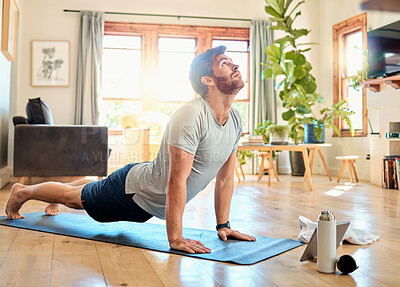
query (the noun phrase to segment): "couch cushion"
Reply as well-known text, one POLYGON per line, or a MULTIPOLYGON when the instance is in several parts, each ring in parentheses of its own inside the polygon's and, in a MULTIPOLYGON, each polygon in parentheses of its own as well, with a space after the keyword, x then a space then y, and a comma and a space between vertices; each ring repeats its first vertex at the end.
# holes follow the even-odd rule
POLYGON ((29 125, 30 124, 46 124, 53 125, 53 121, 50 107, 44 102, 40 98, 30 99, 26 107, 26 111, 29 125))

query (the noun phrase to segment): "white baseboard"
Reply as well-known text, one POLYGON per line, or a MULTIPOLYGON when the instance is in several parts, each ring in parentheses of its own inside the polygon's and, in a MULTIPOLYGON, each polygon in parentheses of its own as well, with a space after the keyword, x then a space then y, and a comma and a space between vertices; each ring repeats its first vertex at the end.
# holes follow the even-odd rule
POLYGON ((10 179, 10 175, 9 170, 7 166, 6 166, 0 169, 0 188, 4 187, 8 182, 9 184, 10 179))

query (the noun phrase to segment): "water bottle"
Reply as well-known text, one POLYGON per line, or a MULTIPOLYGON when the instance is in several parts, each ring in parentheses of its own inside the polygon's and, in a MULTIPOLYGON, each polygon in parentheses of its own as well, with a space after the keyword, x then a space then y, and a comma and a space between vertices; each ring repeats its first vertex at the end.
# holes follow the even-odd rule
POLYGON ((318 219, 317 234, 317 271, 324 273, 335 273, 336 269, 336 249, 337 245, 336 232, 336 221, 335 217, 333 213, 329 211, 321 211, 318 219))

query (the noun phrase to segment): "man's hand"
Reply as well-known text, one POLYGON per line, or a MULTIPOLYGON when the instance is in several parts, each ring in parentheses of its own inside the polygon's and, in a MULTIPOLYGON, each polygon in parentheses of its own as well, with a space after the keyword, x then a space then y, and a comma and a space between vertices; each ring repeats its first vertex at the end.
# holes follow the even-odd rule
POLYGON ((172 249, 184 251, 192 254, 197 253, 210 253, 211 251, 212 250, 206 247, 199 241, 188 239, 182 237, 170 242, 170 246, 172 249))
POLYGON ((240 233, 239 231, 228 229, 230 228, 222 228, 218 230, 218 236, 224 241, 225 241, 229 238, 227 237, 233 237, 240 240, 247 241, 254 241, 257 239, 254 237, 250 236, 246 234, 240 233))

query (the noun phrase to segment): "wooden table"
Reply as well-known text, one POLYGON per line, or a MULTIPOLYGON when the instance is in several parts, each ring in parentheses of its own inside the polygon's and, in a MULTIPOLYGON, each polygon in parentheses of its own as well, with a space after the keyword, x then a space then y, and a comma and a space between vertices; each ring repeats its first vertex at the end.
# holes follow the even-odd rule
MULTIPOLYGON (((302 152, 305 168, 304 182, 308 179, 308 183, 310 191, 312 190, 312 180, 311 178, 314 155, 315 150, 317 150, 320 156, 328 175, 329 179, 332 180, 328 169, 325 161, 321 152, 320 147, 328 147, 332 145, 328 143, 324 144, 309 144, 287 145, 269 145, 265 144, 261 145, 239 145, 238 150, 251 150, 266 151, 270 153, 268 157, 269 161, 269 171, 273 170, 272 161, 272 151, 281 151, 285 150, 292 151, 297 151, 302 152), (310 151, 310 154, 307 152, 310 151)), ((271 176, 271 172, 268 173, 269 177, 268 184, 270 187, 271 176)))

